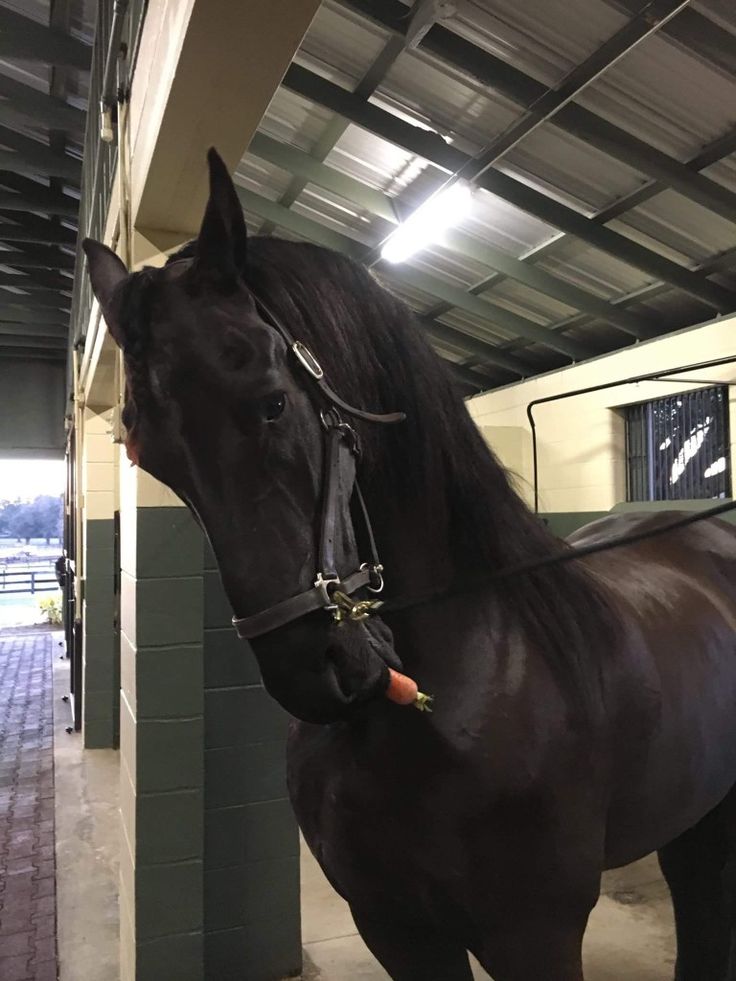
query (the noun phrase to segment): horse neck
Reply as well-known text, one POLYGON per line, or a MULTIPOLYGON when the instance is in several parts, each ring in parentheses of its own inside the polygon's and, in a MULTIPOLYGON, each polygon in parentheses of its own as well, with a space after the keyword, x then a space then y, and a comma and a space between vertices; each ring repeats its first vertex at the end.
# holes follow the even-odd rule
MULTIPOLYGON (((559 543, 522 501, 510 481, 506 471, 488 448, 469 419, 464 432, 462 419, 459 427, 463 444, 459 453, 438 454, 435 466, 411 488, 396 489, 400 482, 396 471, 378 467, 365 488, 368 509, 374 524, 380 554, 386 570, 385 580, 393 595, 411 596, 455 585, 552 554, 559 549, 559 543)), ((411 472, 413 462, 408 450, 405 467, 411 472)))

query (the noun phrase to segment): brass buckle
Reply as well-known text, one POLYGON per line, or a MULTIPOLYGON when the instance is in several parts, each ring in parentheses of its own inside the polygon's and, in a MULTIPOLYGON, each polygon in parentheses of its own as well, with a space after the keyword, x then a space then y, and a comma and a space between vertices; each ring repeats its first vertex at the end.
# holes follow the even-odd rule
POLYGON ((342 623, 347 620, 358 622, 365 620, 382 606, 384 602, 377 600, 353 600, 349 595, 337 589, 333 595, 334 604, 333 617, 337 623, 342 623))

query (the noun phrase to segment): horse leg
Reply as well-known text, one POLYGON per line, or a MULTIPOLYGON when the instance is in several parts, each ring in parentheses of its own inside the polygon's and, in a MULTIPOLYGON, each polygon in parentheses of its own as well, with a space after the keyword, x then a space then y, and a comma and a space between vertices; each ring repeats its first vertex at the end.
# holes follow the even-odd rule
POLYGON ((478 946, 470 947, 485 970, 497 981, 584 981, 582 959, 582 942, 588 915, 566 921, 554 920, 554 910, 550 908, 548 917, 532 919, 515 918, 506 922, 486 935, 478 946))
MULTIPOLYGON (((717 808, 692 828, 658 851, 659 863, 670 890, 674 909, 677 945, 675 981, 726 981, 729 952, 730 920, 724 887, 723 877, 728 856, 728 840, 717 808)), ((729 973, 727 977, 736 979, 736 974, 729 973)))
POLYGON ((352 909, 352 914, 358 930, 369 949, 394 981, 473 981, 466 949, 461 944, 442 937, 433 927, 406 923, 352 909))

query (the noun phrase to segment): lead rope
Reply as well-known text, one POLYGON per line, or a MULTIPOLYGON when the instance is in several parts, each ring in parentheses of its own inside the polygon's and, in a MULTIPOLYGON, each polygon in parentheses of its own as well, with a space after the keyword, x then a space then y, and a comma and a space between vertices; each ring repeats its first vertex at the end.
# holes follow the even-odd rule
POLYGON ((475 578, 471 584, 465 584, 456 588, 450 587, 438 588, 421 595, 402 600, 389 600, 384 603, 383 612, 396 612, 429 604, 439 599, 469 594, 506 578, 545 568, 570 562, 594 554, 630 545, 666 534, 678 529, 736 510, 736 501, 729 501, 711 508, 691 514, 663 526, 629 535, 610 541, 595 543, 577 548, 568 547, 566 551, 540 559, 527 561, 500 571, 491 575, 475 578))

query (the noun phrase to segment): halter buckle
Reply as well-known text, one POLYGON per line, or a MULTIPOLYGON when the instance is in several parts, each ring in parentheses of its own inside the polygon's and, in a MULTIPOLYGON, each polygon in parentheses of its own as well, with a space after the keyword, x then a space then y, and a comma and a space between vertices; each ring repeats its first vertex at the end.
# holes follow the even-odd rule
POLYGON ((325 577, 321 572, 319 572, 314 583, 314 587, 320 590, 324 603, 325 608, 329 610, 334 610, 337 608, 333 597, 329 591, 329 587, 340 586, 340 579, 336 576, 329 576, 325 577))
POLYGON ((308 348, 301 341, 294 341, 291 349, 301 364, 314 379, 318 380, 322 380, 324 376, 324 372, 320 364, 308 348))

